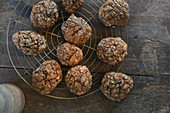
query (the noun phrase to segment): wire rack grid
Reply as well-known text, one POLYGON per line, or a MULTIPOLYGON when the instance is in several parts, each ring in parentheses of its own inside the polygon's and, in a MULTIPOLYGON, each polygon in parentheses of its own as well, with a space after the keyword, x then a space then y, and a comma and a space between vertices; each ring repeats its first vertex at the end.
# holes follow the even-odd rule
MULTIPOLYGON (((10 60, 13 67, 17 73, 25 82, 28 85, 35 90, 31 85, 31 81, 32 71, 36 69, 43 61, 53 59, 57 60, 59 62, 56 56, 56 50, 59 45, 65 42, 60 29, 63 22, 66 21, 70 14, 63 11, 63 10, 60 6, 59 10, 59 19, 54 26, 46 30, 38 30, 34 28, 31 24, 29 17, 31 10, 32 6, 40 0, 20 0, 17 4, 11 16, 7 29, 7 35, 6 39, 8 55, 10 60), (36 56, 28 56, 19 51, 12 42, 12 34, 21 30, 32 30, 38 32, 42 34, 46 37, 47 43, 48 44, 46 50, 36 56)), ((113 27, 109 28, 104 26, 98 17, 98 11, 101 6, 106 0, 84 0, 84 4, 75 14, 76 16, 84 18, 89 24, 92 27, 93 33, 92 37, 84 44, 78 45, 82 50, 84 55, 83 59, 79 64, 87 66, 91 72, 93 77, 93 83, 92 87, 89 92, 83 95, 79 96, 70 93, 66 87, 66 86, 63 80, 50 94, 46 96, 58 99, 76 99, 80 98, 85 97, 99 91, 100 82, 105 72, 112 71, 119 71, 123 63, 123 61, 115 66, 108 65, 107 63, 104 63, 97 58, 96 53, 96 47, 98 43, 102 38, 109 37, 120 37, 128 43, 128 33, 127 26, 119 27, 113 27)), ((70 67, 62 66, 63 75, 65 75, 67 71, 70 67)), ((59 0, 54 0, 59 6, 59 0)))

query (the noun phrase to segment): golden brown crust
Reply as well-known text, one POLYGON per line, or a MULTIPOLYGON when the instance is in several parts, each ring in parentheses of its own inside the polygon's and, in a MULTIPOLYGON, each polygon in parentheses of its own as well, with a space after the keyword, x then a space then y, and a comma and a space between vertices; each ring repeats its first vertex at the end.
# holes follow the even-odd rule
POLYGON ((77 11, 82 5, 84 1, 85 0, 60 0, 61 7, 66 11, 69 13, 73 13, 77 11))

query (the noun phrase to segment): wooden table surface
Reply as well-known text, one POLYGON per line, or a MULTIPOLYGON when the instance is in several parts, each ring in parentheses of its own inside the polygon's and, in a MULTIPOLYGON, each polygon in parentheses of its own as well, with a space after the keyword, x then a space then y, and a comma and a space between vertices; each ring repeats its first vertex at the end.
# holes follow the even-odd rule
MULTIPOLYGON (((8 57, 7 49, 6 40, 7 27, 9 19, 13 11, 19 0, 0 0, 0 83, 13 83, 20 87, 23 91, 25 95, 26 99, 25 109, 24 107, 23 113, 115 113, 166 113, 170 112, 170 71, 170 0, 126 0, 130 7, 130 19, 128 25, 129 40, 128 55, 125 60, 120 71, 129 75, 134 79, 134 87, 130 94, 125 99, 120 102, 113 102, 108 99, 99 91, 94 94, 87 97, 75 100, 64 100, 54 99, 41 95, 29 87, 17 74, 13 68, 8 57)), ((24 0, 20 3, 24 4, 29 0, 24 0)), ((83 0, 87 3, 88 0, 83 0)), ((21 67, 19 70, 23 70, 21 67)))

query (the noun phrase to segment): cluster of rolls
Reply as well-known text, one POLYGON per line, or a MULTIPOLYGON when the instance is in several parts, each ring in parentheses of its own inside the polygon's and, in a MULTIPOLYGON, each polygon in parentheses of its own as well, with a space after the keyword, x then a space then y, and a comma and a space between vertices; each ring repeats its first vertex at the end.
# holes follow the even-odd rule
MULTIPOLYGON (((92 35, 92 29, 88 23, 81 17, 76 17, 73 13, 77 11, 83 4, 84 0, 60 0, 61 7, 67 12, 71 14, 69 18, 64 22, 62 23, 61 28, 63 36, 66 42, 62 44, 57 47, 56 55, 62 66, 63 65, 72 67, 68 71, 65 77, 65 82, 68 89, 73 93, 77 95, 82 95, 88 92, 92 86, 92 75, 87 66, 83 65, 79 65, 79 63, 83 58, 83 53, 81 49, 77 47, 79 44, 83 44, 87 42, 92 35)), ((32 84, 34 88, 42 94, 48 94, 61 82, 63 78, 62 71, 60 64, 55 60, 47 60, 42 63, 39 67, 32 72, 32 84)), ((133 79, 126 75, 121 73, 109 72, 104 75, 100 89, 108 98, 112 100, 119 101, 125 97, 130 91, 133 86, 133 79)), ((50 0, 43 0, 34 5, 31 12, 30 17, 31 22, 34 27, 38 29, 47 29, 55 25, 59 17, 59 7, 54 1, 50 0)), ((126 25, 128 21, 129 17, 129 7, 127 3, 123 0, 109 0, 103 4, 99 10, 99 17, 105 26, 117 26, 126 25)), ((127 44, 119 37, 108 37, 102 39, 97 46, 97 56, 101 61, 106 62, 111 65, 115 65, 123 60, 127 54, 127 44)), ((46 39, 43 35, 35 32, 27 30, 28 31, 19 31, 13 34, 12 39, 17 48, 27 55, 36 55, 42 52, 46 49, 47 44, 46 39)))

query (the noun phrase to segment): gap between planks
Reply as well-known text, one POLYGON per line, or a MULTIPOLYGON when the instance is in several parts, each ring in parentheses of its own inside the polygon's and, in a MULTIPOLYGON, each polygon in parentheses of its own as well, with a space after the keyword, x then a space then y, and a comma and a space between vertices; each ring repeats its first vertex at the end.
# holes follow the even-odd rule
MULTIPOLYGON (((156 77, 153 75, 146 75, 138 74, 134 74, 124 73, 127 75, 131 76, 135 76, 138 77, 136 76, 143 77, 141 76, 146 77, 156 77)), ((7 69, 14 69, 13 66, 0 66, 0 69, 4 69, 2 68, 7 69)), ((158 77, 169 77, 170 75, 166 74, 168 75, 165 75, 159 74, 158 77)), ((104 75, 106 73, 102 72, 98 72, 96 73, 99 74, 103 74, 104 75)), ((23 67, 16 67, 16 69, 24 69, 23 67)), ((91 71, 92 74, 97 72, 92 72, 91 71)), ((26 69, 30 69, 31 68, 26 68, 26 69)))

